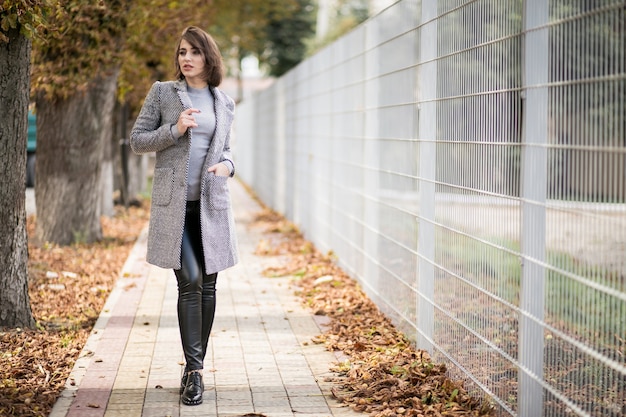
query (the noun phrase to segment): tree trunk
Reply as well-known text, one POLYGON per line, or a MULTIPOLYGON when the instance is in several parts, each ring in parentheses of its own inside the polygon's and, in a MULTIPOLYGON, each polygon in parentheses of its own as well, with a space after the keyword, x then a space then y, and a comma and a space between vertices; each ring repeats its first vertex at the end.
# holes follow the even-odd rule
POLYGON ((25 193, 27 118, 29 95, 31 41, 19 33, 18 28, 8 32, 9 43, 0 43, 0 116, 0 153, 2 160, 0 167, 0 219, 0 291, 0 327, 34 327, 35 323, 32 315, 28 291, 28 275, 27 270, 28 252, 26 228, 25 193))
POLYGON ((126 207, 139 203, 140 194, 146 190, 147 183, 149 156, 148 154, 139 155, 132 152, 129 143, 129 135, 135 120, 129 120, 129 104, 118 103, 118 108, 116 112, 117 118, 116 124, 117 128, 113 143, 117 145, 115 157, 116 175, 115 174, 116 181, 115 186, 119 191, 120 199, 120 203, 126 207))
POLYGON ((127 146, 128 166, 128 183, 127 190, 129 198, 128 203, 131 204, 135 204, 139 202, 140 194, 147 189, 148 174, 150 169, 152 155, 146 154, 139 155, 135 154, 131 151, 129 146, 127 146))
MULTIPOLYGON (((114 190, 114 179, 115 175, 114 170, 114 148, 111 139, 112 134, 109 128, 109 136, 107 140, 105 140, 103 144, 101 182, 101 212, 103 216, 112 217, 114 214, 114 198, 113 194, 114 190)), ((110 126, 114 126, 113 121, 112 121, 110 126)))
POLYGON ((85 92, 78 91, 67 99, 51 101, 38 94, 37 99, 37 125, 38 133, 37 156, 37 180, 35 184, 35 192, 37 208, 37 221, 36 234, 38 243, 49 242, 66 245, 78 242, 89 243, 100 240, 102 236, 100 218, 102 211, 102 164, 105 141, 110 140, 117 76, 117 70, 112 76, 94 79, 85 92))

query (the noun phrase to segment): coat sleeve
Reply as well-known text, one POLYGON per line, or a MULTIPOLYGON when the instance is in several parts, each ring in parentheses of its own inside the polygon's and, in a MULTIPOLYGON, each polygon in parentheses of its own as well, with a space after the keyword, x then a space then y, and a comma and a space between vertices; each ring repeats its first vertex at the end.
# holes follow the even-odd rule
POLYGON ((160 97, 161 83, 157 81, 152 86, 145 100, 141 110, 131 131, 130 140, 131 149, 137 154, 141 154, 160 151, 169 147, 177 143, 171 132, 171 124, 167 123, 163 124, 161 117, 161 102, 160 97))
MULTIPOLYGON (((230 147, 230 139, 232 131, 232 124, 228 131, 225 139, 221 157, 220 158, 220 163, 225 161, 231 164, 231 170, 230 177, 233 177, 235 174, 235 164, 232 155, 230 147)), ((226 106, 231 113, 234 114, 235 105, 233 100, 229 96, 224 95, 227 100, 226 106)))

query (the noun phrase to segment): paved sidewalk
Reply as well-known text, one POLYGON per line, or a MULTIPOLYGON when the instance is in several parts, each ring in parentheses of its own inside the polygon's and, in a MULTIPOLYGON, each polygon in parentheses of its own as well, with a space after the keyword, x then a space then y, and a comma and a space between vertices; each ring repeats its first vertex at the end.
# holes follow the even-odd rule
POLYGON ((183 359, 176 313, 177 288, 173 272, 145 264, 146 235, 145 231, 133 249, 92 333, 66 384, 66 388, 49 417, 140 417, 229 416, 264 415, 270 417, 347 416, 363 416, 339 404, 329 396, 330 383, 324 382, 329 366, 337 358, 321 346, 310 343, 311 338, 321 333, 311 313, 302 308, 287 279, 262 277, 261 270, 278 259, 259 257, 253 254, 262 234, 248 227, 254 215, 260 208, 238 181, 230 180, 239 244, 240 264, 219 274, 217 288, 217 311, 206 360, 204 376, 205 385, 204 404, 197 406, 183 406, 179 400, 179 388, 183 359))

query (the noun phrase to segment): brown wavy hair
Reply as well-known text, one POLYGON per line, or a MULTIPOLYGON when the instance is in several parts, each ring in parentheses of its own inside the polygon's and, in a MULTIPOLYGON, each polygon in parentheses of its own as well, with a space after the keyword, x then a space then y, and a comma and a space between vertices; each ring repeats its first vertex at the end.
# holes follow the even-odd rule
POLYGON ((205 63, 205 67, 203 77, 211 87, 217 87, 221 83, 224 73, 222 57, 216 42, 206 31, 194 26, 189 26, 183 30, 181 37, 176 48, 175 60, 176 72, 176 79, 181 80, 185 78, 182 73, 178 59, 178 55, 182 39, 187 41, 193 48, 197 48, 203 55, 205 63))

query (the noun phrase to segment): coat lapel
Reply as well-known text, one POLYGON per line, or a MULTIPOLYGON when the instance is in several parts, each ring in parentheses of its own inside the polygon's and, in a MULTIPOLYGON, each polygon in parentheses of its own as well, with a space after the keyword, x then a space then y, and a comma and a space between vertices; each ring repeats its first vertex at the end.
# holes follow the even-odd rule
POLYGON ((215 163, 219 162, 224 145, 225 138, 229 132, 225 130, 230 126, 234 115, 232 111, 227 106, 221 92, 217 88, 211 87, 211 91, 214 97, 216 121, 216 128, 214 136, 209 149, 210 159, 215 163))
POLYGON ((187 92, 187 85, 185 81, 183 80, 179 80, 174 85, 180 100, 185 110, 186 109, 192 108, 192 103, 187 92))

